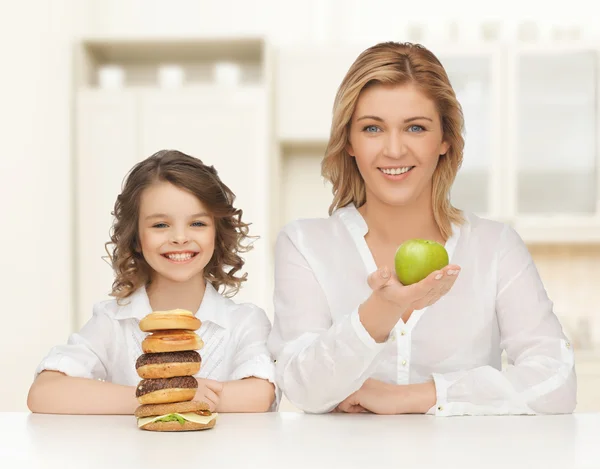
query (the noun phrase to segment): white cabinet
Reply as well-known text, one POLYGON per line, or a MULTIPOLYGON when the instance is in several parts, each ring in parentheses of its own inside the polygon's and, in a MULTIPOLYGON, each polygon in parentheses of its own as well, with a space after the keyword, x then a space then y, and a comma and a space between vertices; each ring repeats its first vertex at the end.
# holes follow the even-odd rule
POLYGON ((284 146, 282 153, 282 169, 279 184, 281 195, 281 211, 278 222, 283 225, 299 218, 326 218, 328 214, 328 208, 332 201, 331 183, 325 182, 321 176, 321 164, 324 146, 320 145, 292 146, 284 146))
POLYGON ((522 52, 515 57, 517 68, 516 86, 517 114, 513 125, 517 143, 517 199, 516 210, 518 214, 594 214, 597 208, 596 167, 597 89, 598 80, 596 74, 597 60, 596 53, 591 51, 544 53, 522 52))
POLYGON ((459 208, 474 212, 481 216, 501 219, 503 204, 498 192, 503 183, 501 134, 501 55, 497 49, 482 49, 472 51, 466 50, 461 52, 444 50, 437 54, 447 73, 458 100, 462 107, 465 123, 465 145, 462 166, 457 175, 451 194, 452 203, 459 208))
POLYGON ((510 195, 509 214, 519 232, 532 242, 600 242, 599 142, 598 135, 600 124, 598 83, 599 51, 594 47, 578 46, 566 48, 520 47, 509 52, 509 96, 508 128, 510 165, 510 195))
POLYGON ((350 66, 360 52, 361 48, 320 48, 314 47, 280 48, 276 54, 275 73, 276 113, 275 117, 277 138, 283 142, 321 142, 329 137, 333 105, 337 90, 350 66))
POLYGON ((255 243, 256 249, 244 255, 246 262, 244 270, 251 274, 235 301, 249 301, 266 308, 271 301, 266 289, 270 276, 270 251, 268 247, 269 207, 269 176, 265 169, 268 159, 268 131, 267 104, 264 88, 248 86, 235 89, 208 86, 195 88, 165 91, 150 89, 131 90, 112 93, 95 90, 85 90, 78 93, 77 122, 78 209, 77 213, 78 241, 78 323, 82 323, 89 318, 92 304, 108 296, 113 276, 111 268, 100 258, 106 254, 103 249, 112 220, 111 211, 125 175, 135 163, 162 149, 177 149, 201 159, 204 163, 215 166, 222 180, 237 196, 235 206, 242 209, 244 221, 251 222, 251 234, 261 235, 255 243))

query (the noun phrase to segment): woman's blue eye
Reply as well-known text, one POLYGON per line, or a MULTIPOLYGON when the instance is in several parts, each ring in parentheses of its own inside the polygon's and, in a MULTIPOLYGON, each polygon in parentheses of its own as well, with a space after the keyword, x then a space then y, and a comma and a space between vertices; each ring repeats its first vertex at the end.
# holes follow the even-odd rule
POLYGON ((153 228, 163 228, 167 227, 167 224, 163 223, 158 223, 154 225, 153 224, 153 228))
POLYGON ((425 130, 422 126, 418 125, 413 125, 409 127, 409 131, 412 132, 420 132, 424 130, 425 130))
POLYGON ((199 221, 197 222, 192 223, 192 226, 206 226, 206 224, 202 222, 199 221))
POLYGON ((378 126, 374 125, 370 125, 363 128, 363 131, 370 133, 375 133, 379 131, 379 130, 378 126))

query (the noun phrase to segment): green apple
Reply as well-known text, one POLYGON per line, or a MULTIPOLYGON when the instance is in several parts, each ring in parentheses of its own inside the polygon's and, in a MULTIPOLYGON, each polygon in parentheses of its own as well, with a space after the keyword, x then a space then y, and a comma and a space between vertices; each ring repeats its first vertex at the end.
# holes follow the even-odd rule
POLYGON ((395 270, 399 280, 404 285, 410 285, 420 281, 436 270, 441 269, 449 264, 449 256, 444 246, 434 241, 423 239, 410 239, 401 244, 395 253, 395 270))

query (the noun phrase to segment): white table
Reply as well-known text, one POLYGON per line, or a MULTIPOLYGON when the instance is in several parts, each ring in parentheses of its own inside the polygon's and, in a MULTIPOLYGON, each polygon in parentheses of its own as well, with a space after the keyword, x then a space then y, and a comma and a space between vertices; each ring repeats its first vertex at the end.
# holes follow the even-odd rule
POLYGON ((19 413, 0 413, 0 468, 101 468, 122 467, 151 469, 288 468, 401 468, 458 468, 463 469, 514 468, 543 469, 600 468, 600 413, 559 416, 517 417, 458 417, 444 418, 420 415, 390 416, 337 414, 309 415, 297 413, 247 414, 221 414, 215 428, 199 432, 157 433, 138 430, 133 416, 66 416, 19 413))

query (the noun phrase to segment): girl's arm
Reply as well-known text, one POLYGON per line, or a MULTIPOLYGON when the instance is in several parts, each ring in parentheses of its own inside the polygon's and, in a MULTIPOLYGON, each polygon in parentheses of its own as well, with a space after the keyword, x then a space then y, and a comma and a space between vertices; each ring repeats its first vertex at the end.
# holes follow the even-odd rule
POLYGON ((265 412, 269 411, 275 399, 275 386, 268 380, 252 377, 223 383, 223 388, 221 392, 219 405, 217 407, 217 412, 265 412))
POLYGON ((136 407, 135 388, 118 385, 103 381, 108 379, 108 369, 111 346, 114 342, 114 321, 106 314, 101 303, 95 305, 92 318, 77 332, 69 337, 67 344, 55 346, 36 368, 36 377, 29 391, 28 406, 31 412, 71 414, 132 414, 136 407))
POLYGON ((37 378, 30 389, 27 401, 28 408, 35 413, 64 414, 133 414, 139 403, 135 396, 135 388, 102 381, 95 379, 72 377, 56 371, 43 371, 37 378))
POLYGON ((266 343, 271 327, 271 323, 263 310, 253 305, 239 305, 248 310, 242 312, 246 319, 237 327, 238 334, 235 340, 236 348, 233 360, 233 369, 228 381, 224 382, 217 408, 217 412, 264 412, 277 409, 280 395, 275 386, 275 369, 273 360, 267 348, 266 343))

